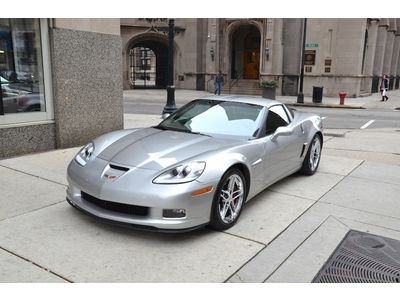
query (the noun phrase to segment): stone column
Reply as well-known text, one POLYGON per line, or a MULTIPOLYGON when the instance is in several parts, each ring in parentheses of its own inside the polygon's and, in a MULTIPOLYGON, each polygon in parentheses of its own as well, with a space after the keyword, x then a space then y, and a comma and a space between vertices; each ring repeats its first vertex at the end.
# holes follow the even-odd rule
POLYGON ((397 30, 395 33, 395 39, 392 62, 391 73, 394 77, 394 81, 393 86, 394 84, 394 89, 398 89, 400 84, 399 80, 400 80, 399 76, 400 60, 400 19, 396 19, 397 30))
POLYGON ((284 44, 283 53, 284 58, 283 63, 283 71, 285 75, 298 75, 301 63, 300 58, 302 46, 302 25, 303 19, 288 18, 284 20, 284 24, 283 41, 284 44))
MULTIPOLYGON (((268 19, 263 19, 262 25, 261 42, 260 40, 261 48, 260 58, 261 64, 260 75, 264 74, 266 71, 267 56, 266 52, 266 48, 268 48, 270 52, 269 46, 267 43, 266 35, 267 31, 267 27, 268 19)), ((270 59, 269 52, 268 53, 268 60, 270 59)))
POLYGON ((391 63, 393 51, 394 41, 396 28, 395 23, 391 18, 389 22, 390 23, 389 27, 387 31, 387 37, 386 42, 384 59, 382 71, 385 74, 390 75, 391 67, 391 63))
POLYGON ((229 68, 226 55, 228 50, 228 49, 225 48, 227 47, 225 39, 229 37, 225 36, 226 32, 226 28, 225 24, 226 20, 227 19, 221 18, 219 19, 218 20, 217 27, 216 32, 217 30, 217 43, 218 47, 216 47, 217 51, 215 54, 216 64, 216 70, 222 70, 222 72, 227 72, 229 68))
POLYGON ((366 75, 373 75, 374 60, 376 49, 375 44, 376 46, 378 34, 378 19, 370 19, 368 23, 368 38, 367 47, 365 55, 364 71, 363 74, 366 75))
POLYGON ((397 75, 397 69, 399 56, 400 44, 400 32, 396 32, 395 34, 393 50, 392 58, 391 63, 390 75, 395 76, 397 75))
POLYGON ((385 50, 387 37, 387 30, 389 26, 389 22, 388 19, 380 19, 378 26, 378 30, 375 51, 373 69, 373 77, 371 91, 373 93, 378 92, 379 88, 379 81, 382 74, 384 59, 385 50))
POLYGON ((275 41, 275 34, 274 36, 275 30, 275 19, 270 18, 268 19, 267 20, 266 31, 264 36, 265 40, 265 48, 270 48, 269 52, 270 52, 268 61, 265 61, 264 68, 264 72, 267 74, 271 74, 273 71, 273 63, 276 58, 276 55, 274 47, 275 41))
POLYGON ((52 47, 52 53, 54 104, 54 111, 56 130, 56 144, 58 148, 73 147, 87 143, 99 135, 123 128, 122 61, 121 57, 122 49, 122 42, 120 34, 120 19, 93 20, 89 19, 56 19, 54 28, 51 28, 50 42, 52 47), (104 32, 100 30, 109 30, 104 32))
POLYGON ((372 85, 372 80, 374 61, 377 40, 378 34, 378 25, 379 19, 368 19, 368 38, 366 51, 364 61, 363 75, 368 76, 368 77, 363 78, 361 86, 361 90, 365 92, 370 92, 372 85))
POLYGON ((197 58, 196 67, 196 90, 206 90, 206 80, 205 76, 206 70, 206 61, 210 54, 206 47, 207 43, 208 35, 208 19, 204 18, 198 18, 196 24, 196 53, 197 58))
POLYGON ((399 88, 400 86, 400 52, 399 50, 398 57, 398 62, 396 72, 396 87, 399 88))
MULTIPOLYGON (((275 19, 274 33, 273 50, 275 53, 273 61, 272 70, 273 74, 275 74, 277 80, 279 80, 279 86, 282 87, 282 83, 283 61, 283 48, 282 39, 283 33, 282 35, 283 29, 283 19, 279 18, 280 19, 275 19)), ((283 89, 279 88, 275 90, 277 95, 282 95, 281 90, 283 89)))
POLYGON ((302 27, 303 19, 297 18, 290 18, 288 19, 284 19, 283 28, 283 71, 282 91, 283 95, 297 96, 298 91, 299 75, 301 64, 302 36, 303 32, 302 27))
POLYGON ((282 35, 283 19, 279 18, 275 18, 277 19, 274 19, 274 34, 273 32, 274 37, 272 45, 272 51, 274 52, 273 56, 272 65, 272 73, 278 75, 282 75, 283 57, 282 35))
POLYGON ((373 69, 373 75, 378 77, 382 75, 382 71, 384 58, 386 44, 387 36, 387 28, 389 27, 387 19, 381 19, 378 26, 377 40, 376 42, 375 53, 373 69))

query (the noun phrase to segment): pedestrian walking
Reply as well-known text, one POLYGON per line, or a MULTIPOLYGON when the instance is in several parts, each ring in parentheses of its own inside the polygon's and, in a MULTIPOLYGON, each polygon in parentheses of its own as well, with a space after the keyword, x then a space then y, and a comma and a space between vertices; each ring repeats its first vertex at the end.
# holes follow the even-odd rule
POLYGON ((220 95, 222 86, 224 85, 224 78, 222 73, 220 69, 219 72, 217 76, 215 77, 214 81, 215 91, 215 95, 220 95))
POLYGON ((387 75, 384 74, 382 80, 380 87, 380 91, 382 96, 382 100, 380 101, 386 101, 390 98, 387 95, 387 91, 389 87, 389 78, 388 80, 387 75))

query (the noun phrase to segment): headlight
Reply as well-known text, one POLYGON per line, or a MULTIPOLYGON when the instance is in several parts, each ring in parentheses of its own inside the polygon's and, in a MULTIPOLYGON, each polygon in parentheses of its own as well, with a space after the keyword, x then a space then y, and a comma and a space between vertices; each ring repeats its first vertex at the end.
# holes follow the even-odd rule
POLYGON ((91 142, 81 149, 79 153, 77 154, 75 158, 76 162, 80 164, 81 166, 85 166, 88 161, 93 153, 95 148, 93 142, 91 142))
POLYGON ((157 177, 153 181, 153 183, 162 184, 171 184, 186 183, 194 180, 198 178, 203 172, 206 166, 205 162, 192 162, 185 164, 176 166, 173 168, 168 170, 157 177))

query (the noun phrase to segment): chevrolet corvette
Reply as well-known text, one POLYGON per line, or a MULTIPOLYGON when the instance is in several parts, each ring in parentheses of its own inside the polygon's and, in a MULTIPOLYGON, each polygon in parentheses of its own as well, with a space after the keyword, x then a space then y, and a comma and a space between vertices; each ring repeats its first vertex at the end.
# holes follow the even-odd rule
POLYGON ((109 133, 95 139, 82 148, 68 166, 67 175, 68 183, 67 200, 72 206, 85 213, 100 219, 143 229, 174 232, 191 230, 207 225, 219 230, 225 230, 233 226, 238 220, 246 202, 274 183, 296 172, 306 175, 314 175, 319 165, 323 141, 323 130, 322 119, 317 115, 291 109, 278 101, 246 96, 216 96, 198 99, 188 103, 154 127, 122 130, 109 133))

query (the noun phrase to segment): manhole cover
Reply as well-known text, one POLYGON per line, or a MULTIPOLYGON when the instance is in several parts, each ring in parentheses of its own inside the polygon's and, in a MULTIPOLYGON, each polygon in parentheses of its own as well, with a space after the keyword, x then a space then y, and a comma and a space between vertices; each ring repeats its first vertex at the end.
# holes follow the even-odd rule
POLYGON ((374 282, 379 283, 385 282, 396 283, 400 283, 400 241, 366 233, 350 230, 334 252, 319 272, 312 282, 325 283, 370 283, 374 282))

